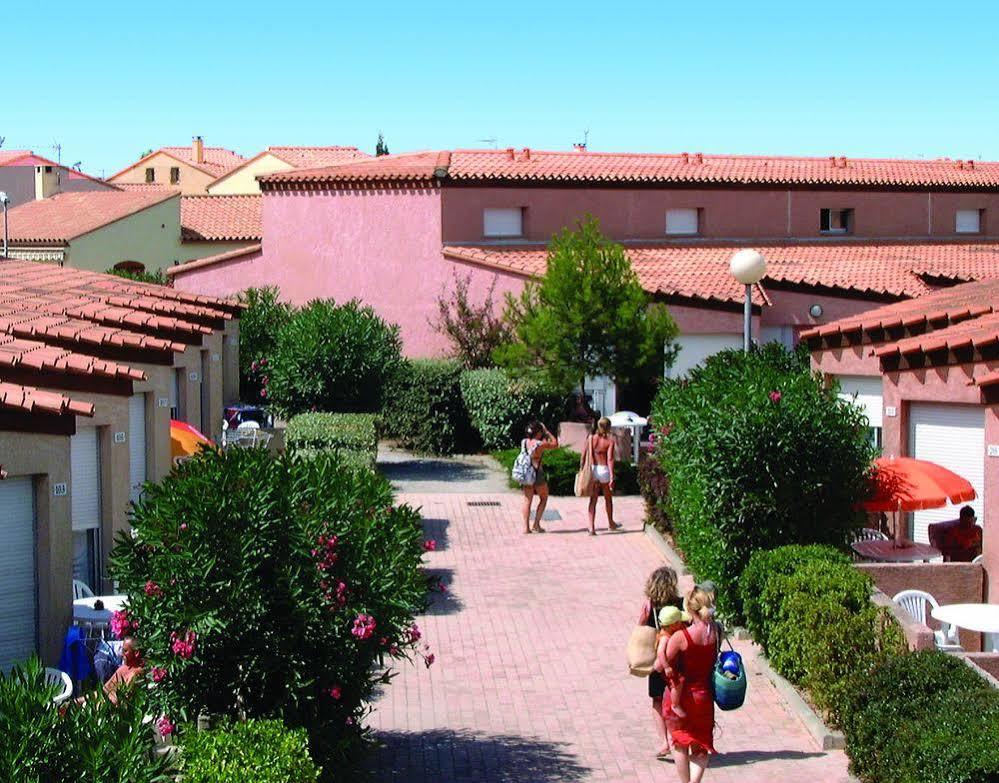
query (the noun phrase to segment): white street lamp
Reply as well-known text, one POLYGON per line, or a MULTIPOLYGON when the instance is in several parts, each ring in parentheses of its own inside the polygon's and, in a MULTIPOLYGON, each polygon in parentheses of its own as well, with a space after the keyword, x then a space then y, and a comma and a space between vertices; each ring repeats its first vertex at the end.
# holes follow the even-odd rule
POLYGON ((8 253, 9 240, 8 219, 8 206, 10 202, 6 192, 0 191, 0 206, 2 206, 3 218, 4 225, 3 232, 3 250, 2 257, 7 259, 8 253))
POLYGON ((749 352, 751 343, 751 325, 752 309, 751 298, 752 286, 762 280, 766 272, 766 265, 764 257, 758 251, 751 249, 744 249, 735 253, 730 262, 730 271, 737 281, 745 285, 744 318, 744 351, 749 352))

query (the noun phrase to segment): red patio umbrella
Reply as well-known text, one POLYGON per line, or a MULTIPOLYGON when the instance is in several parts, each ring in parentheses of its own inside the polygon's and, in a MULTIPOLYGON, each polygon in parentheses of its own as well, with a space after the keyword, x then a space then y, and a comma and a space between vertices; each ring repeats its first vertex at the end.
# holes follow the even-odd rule
POLYGON ((192 456, 198 452, 202 447, 210 448, 216 446, 213 442, 193 426, 185 422, 170 419, 171 455, 174 459, 192 456))

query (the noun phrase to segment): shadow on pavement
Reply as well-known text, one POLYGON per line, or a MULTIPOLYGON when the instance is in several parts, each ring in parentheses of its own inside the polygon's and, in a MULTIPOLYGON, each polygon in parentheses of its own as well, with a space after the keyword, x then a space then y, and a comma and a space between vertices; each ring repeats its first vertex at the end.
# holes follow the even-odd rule
POLYGON ((377 732, 373 737, 382 746, 373 751, 367 779, 379 783, 394 781, 406 783, 558 783, 584 780, 590 771, 565 750, 565 744, 548 742, 534 738, 511 735, 492 735, 469 731, 430 730, 421 732, 377 732))
POLYGON ((445 551, 448 547, 448 537, 447 530, 450 524, 450 520, 445 518, 423 518, 422 522, 423 526, 425 539, 431 539, 436 542, 435 551, 445 551))
POLYGON ((710 767, 718 767, 741 766, 769 760, 801 760, 825 756, 824 752, 808 752, 789 750, 772 750, 768 751, 739 751, 728 753, 721 753, 710 760, 710 767))
POLYGON ((451 590, 451 584, 453 580, 453 569, 447 568, 432 568, 423 570, 431 586, 428 596, 429 605, 424 614, 429 615, 445 615, 457 613, 463 610, 464 604, 451 590), (438 586, 444 586, 444 591, 440 590, 438 586))
POLYGON ((378 470, 390 481, 401 482, 464 482, 485 480, 492 474, 486 467, 466 463, 432 459, 417 459, 397 462, 379 462, 378 470))

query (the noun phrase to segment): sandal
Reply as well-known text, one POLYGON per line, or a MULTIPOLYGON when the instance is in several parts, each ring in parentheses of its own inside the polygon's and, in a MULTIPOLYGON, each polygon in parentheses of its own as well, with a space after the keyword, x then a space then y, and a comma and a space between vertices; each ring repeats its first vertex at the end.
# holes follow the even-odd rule
POLYGON ((612 522, 608 522, 608 529, 611 531, 615 531, 621 528, 622 526, 621 524, 612 522))
POLYGON ((532 527, 532 531, 538 533, 544 533, 547 531, 538 524, 536 524, 532 527))

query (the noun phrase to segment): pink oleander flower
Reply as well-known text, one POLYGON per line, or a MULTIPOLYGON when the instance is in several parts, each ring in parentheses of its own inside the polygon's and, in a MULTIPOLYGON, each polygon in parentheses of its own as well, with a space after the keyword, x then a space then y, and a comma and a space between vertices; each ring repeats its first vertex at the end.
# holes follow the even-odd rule
POLYGON ((260 366, 260 365, 259 361, 255 360, 251 363, 251 370, 255 372, 257 371, 260 366))
POLYGON ((185 531, 188 529, 188 525, 185 521, 185 523, 181 523, 180 528, 181 531, 185 531))
POLYGON ((778 390, 774 390, 769 393, 769 398, 772 403, 776 404, 780 402, 782 397, 782 393, 778 390))
POLYGON ((161 596, 163 593, 162 589, 154 581, 150 580, 145 584, 144 591, 146 595, 151 597, 156 596, 161 596))
POLYGON ((167 669, 160 667, 153 667, 150 672, 153 683, 159 683, 163 681, 167 676, 167 669))
POLYGON ((389 647, 388 651, 390 655, 395 656, 400 653, 400 649, 397 644, 393 644, 389 647))
POLYGON ((268 361, 265 357, 259 360, 259 362, 261 367, 264 367, 268 365, 268 361))
POLYGON ((432 652, 424 657, 425 666, 428 668, 435 662, 435 656, 432 652))
POLYGON ((422 635, 418 625, 414 624, 409 630, 409 640, 411 643, 415 643, 421 639, 422 635))
POLYGON ((426 552, 431 552, 436 550, 437 546, 437 542, 433 539, 429 539, 423 542, 423 547, 426 552))
POLYGON ((379 638, 379 645, 384 647, 388 645, 389 641, 387 637, 383 636, 379 638))
POLYGON ((340 700, 342 697, 342 689, 338 686, 332 686, 327 692, 330 697, 334 700, 340 700))
POLYGON ((121 639, 130 634, 137 627, 138 623, 132 620, 126 610, 113 612, 109 624, 112 632, 117 638, 121 639))
POLYGON ((376 621, 372 616, 362 613, 357 616, 354 621, 351 633, 357 638, 361 640, 368 640, 373 634, 376 627, 376 621))
POLYGON ((174 724, 167 715, 163 715, 156 721, 156 726, 161 736, 166 737, 172 735, 176 728, 174 724))
POLYGON ((171 649, 174 654, 186 660, 193 657, 195 650, 197 638, 195 632, 189 630, 182 636, 176 632, 171 632, 171 649))
POLYGON ((260 395, 262 398, 266 398, 268 396, 267 389, 266 390, 265 388, 260 390, 260 395))
POLYGON ((347 717, 345 721, 346 725, 352 727, 354 726, 356 722, 353 717, 347 717))
POLYGON ((443 581, 439 581, 436 587, 439 592, 444 593, 448 592, 448 587, 443 581))

